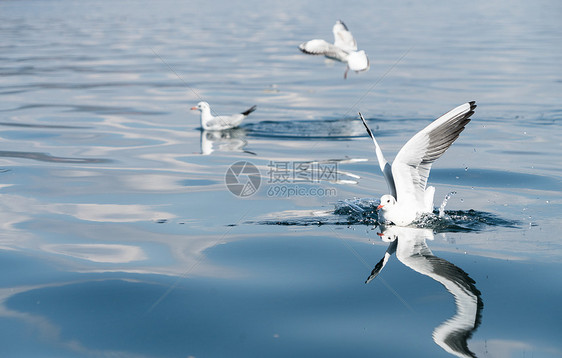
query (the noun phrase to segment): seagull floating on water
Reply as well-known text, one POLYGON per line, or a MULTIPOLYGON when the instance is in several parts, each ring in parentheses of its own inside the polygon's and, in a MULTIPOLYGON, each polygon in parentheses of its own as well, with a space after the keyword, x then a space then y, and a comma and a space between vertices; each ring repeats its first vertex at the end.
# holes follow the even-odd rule
POLYGON ((322 39, 315 39, 302 43, 298 48, 304 53, 314 55, 323 55, 328 58, 348 64, 344 75, 344 79, 347 78, 347 74, 350 69, 357 72, 363 71, 367 71, 370 67, 368 58, 364 50, 357 51, 357 44, 351 33, 342 21, 338 20, 332 29, 334 36, 334 45, 322 39))
POLYGON ((228 116, 212 116, 209 104, 203 101, 197 104, 197 106, 191 108, 191 110, 199 110, 201 113, 201 125, 204 130, 222 130, 234 128, 239 126, 242 121, 251 113, 256 110, 256 105, 241 113, 228 116))
POLYGON ((412 137, 401 149, 396 156, 394 161, 391 165, 386 161, 378 144, 361 113, 359 115, 365 127, 375 146, 376 156, 389 188, 390 194, 381 196, 378 215, 382 222, 391 223, 400 226, 406 226, 410 224, 420 215, 426 213, 432 213, 435 188, 431 186, 426 187, 431 167, 434 161, 441 157, 444 153, 458 137, 468 123, 476 107, 475 101, 471 101, 457 107, 443 115, 412 137))

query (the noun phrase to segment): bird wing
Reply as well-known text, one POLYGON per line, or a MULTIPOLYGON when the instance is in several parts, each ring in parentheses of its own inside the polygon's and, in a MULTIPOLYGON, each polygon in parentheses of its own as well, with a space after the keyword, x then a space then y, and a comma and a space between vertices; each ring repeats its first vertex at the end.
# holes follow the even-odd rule
POLYGON ((375 150, 379 165, 387 183, 390 193, 395 199, 397 194, 396 192, 396 188, 394 180, 391 166, 386 160, 372 132, 368 126, 364 118, 360 112, 359 114, 360 118, 365 126, 367 132, 371 138, 375 146, 375 150))
POLYGON ((243 120, 246 116, 243 114, 235 114, 230 116, 224 117, 222 117, 225 123, 227 123, 230 128, 233 128, 238 126, 243 120))
POLYGON ((391 256, 396 250, 398 240, 393 240, 389 245, 383 257, 375 266, 371 272, 368 278, 366 279, 365 284, 367 284, 379 275, 382 270, 386 265, 391 256))
POLYGON ((348 52, 357 50, 357 44, 352 34, 348 29, 346 25, 339 19, 333 27, 334 41, 334 45, 348 52))
POLYGON ((241 123, 245 116, 241 114, 236 114, 231 116, 218 116, 214 117, 206 122, 206 126, 205 129, 212 130, 223 130, 232 128, 237 126, 241 123))
POLYGON ((433 337, 436 343, 446 351, 458 357, 476 357, 468 348, 467 341, 480 323, 482 306, 481 294, 475 285, 475 281, 462 269, 444 259, 434 256, 427 244, 425 239, 433 239, 433 231, 426 229, 393 227, 398 243, 396 255, 401 262, 412 269, 441 283, 454 298, 456 307, 456 314, 433 330, 433 337))
POLYGON ((392 165, 392 170, 397 196, 395 200, 406 201, 423 205, 426 186, 432 163, 440 157, 458 137, 465 127, 474 111, 476 104, 472 101, 459 106, 443 115, 412 137, 402 148, 397 155, 392 165))
POLYGON ((345 61, 347 57, 348 53, 342 49, 321 39, 314 39, 301 44, 298 48, 304 53, 314 55, 323 55, 330 58, 340 61, 345 61))

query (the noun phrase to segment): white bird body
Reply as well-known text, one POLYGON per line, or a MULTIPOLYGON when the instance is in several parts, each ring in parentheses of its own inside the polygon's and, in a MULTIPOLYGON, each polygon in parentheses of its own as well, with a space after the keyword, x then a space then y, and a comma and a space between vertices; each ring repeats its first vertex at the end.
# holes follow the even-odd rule
POLYGON ((347 64, 347 67, 344 76, 346 79, 348 70, 359 72, 368 70, 370 66, 368 58, 364 50, 357 51, 357 44, 351 33, 342 21, 338 20, 333 27, 334 40, 333 44, 321 39, 315 39, 302 43, 298 48, 304 53, 314 55, 323 55, 328 58, 347 64))
POLYGON ((390 194, 382 196, 379 208, 379 218, 382 222, 391 223, 401 226, 407 226, 417 219, 421 214, 432 213, 435 188, 426 186, 430 170, 434 161, 441 157, 464 129, 477 105, 472 101, 459 106, 443 115, 412 137, 402 148, 397 155, 393 163, 389 164, 384 157, 378 144, 362 115, 361 119, 374 143, 378 161, 389 188, 390 194))
POLYGON ((209 104, 206 102, 199 102, 196 106, 191 108, 191 110, 199 110, 201 113, 200 117, 201 123, 201 127, 205 130, 224 130, 233 128, 238 127, 245 118, 256 109, 256 106, 253 106, 244 112, 228 116, 213 116, 209 104))

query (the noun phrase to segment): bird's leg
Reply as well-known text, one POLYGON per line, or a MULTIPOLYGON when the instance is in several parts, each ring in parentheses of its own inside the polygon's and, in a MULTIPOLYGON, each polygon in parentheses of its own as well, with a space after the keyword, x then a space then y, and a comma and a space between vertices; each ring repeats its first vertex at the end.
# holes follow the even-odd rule
POLYGON ((347 79, 347 75, 349 70, 349 66, 347 66, 345 71, 344 74, 344 79, 347 79))

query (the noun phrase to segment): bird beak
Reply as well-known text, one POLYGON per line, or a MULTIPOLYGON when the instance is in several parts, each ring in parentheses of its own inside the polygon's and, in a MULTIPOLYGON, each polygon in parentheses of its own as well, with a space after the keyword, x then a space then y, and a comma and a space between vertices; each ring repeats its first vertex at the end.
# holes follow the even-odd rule
POLYGON ((380 237, 383 237, 385 235, 382 233, 378 233, 376 234, 380 237))
POLYGON ((384 205, 378 205, 377 208, 378 211, 380 209, 383 208, 384 205))
POLYGON ((196 110, 199 108, 195 107, 191 107, 191 110, 196 110))

